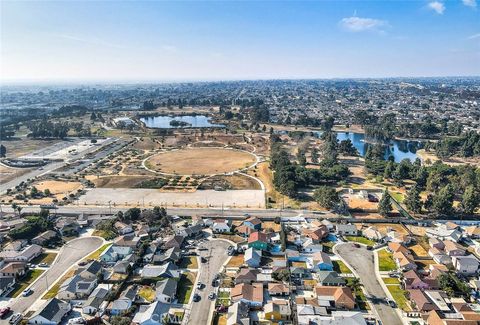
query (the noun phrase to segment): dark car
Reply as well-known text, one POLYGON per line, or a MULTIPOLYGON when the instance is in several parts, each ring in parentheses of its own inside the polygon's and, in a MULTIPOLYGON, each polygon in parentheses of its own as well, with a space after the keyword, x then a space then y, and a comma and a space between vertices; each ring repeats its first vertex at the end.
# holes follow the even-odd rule
POLYGON ((10 312, 11 311, 10 307, 4 307, 6 308, 1 308, 0 311, 0 318, 4 319, 10 312))
POLYGON ((193 301, 196 302, 200 301, 201 298, 199 294, 195 293, 193 297, 193 301))
POLYGON ((360 248, 360 244, 356 243, 354 243, 353 246, 357 248, 360 248))
POLYGON ((206 263, 207 261, 207 260, 205 257, 201 257, 201 263, 206 263))
POLYGON ((371 246, 367 246, 367 250, 373 250, 373 247, 371 246))
POLYGON ((219 280, 215 279, 211 281, 213 282, 210 284, 214 287, 216 287, 218 285, 218 281, 219 280))

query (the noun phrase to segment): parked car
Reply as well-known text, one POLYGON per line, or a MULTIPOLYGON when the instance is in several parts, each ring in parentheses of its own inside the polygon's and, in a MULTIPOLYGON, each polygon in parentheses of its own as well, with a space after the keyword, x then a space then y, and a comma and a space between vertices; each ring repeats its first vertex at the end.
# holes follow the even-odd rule
POLYGON ((198 282, 197 285, 197 289, 201 290, 202 288, 203 290, 204 284, 202 282, 198 282))
POLYGON ((396 308, 397 306, 395 302, 395 301, 388 299, 387 302, 392 308, 396 308))
POLYGON ((17 314, 12 315, 9 320, 9 324, 15 325, 21 323, 19 322, 23 319, 23 315, 19 313, 15 313, 17 314))
POLYGON ((49 264, 45 263, 40 263, 39 266, 42 267, 49 267, 49 264))
POLYGON ((198 302, 201 298, 199 294, 195 293, 193 297, 193 300, 194 302, 198 302))
POLYGON ((0 318, 3 319, 9 314, 11 310, 10 307, 4 307, 6 308, 1 308, 0 311, 0 318))
POLYGON ((216 296, 215 292, 211 292, 208 297, 210 300, 214 300, 216 296))
POLYGON ((357 248, 360 248, 360 244, 356 243, 354 243, 353 246, 357 248))
POLYGON ((367 250, 373 250, 373 247, 371 246, 367 246, 367 250))
POLYGON ((206 263, 207 261, 207 260, 205 257, 201 257, 201 263, 206 263))

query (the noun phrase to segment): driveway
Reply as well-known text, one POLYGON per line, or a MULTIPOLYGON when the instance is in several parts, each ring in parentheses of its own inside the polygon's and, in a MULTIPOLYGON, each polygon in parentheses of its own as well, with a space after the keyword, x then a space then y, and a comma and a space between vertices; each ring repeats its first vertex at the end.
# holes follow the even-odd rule
POLYGON ((367 297, 373 305, 383 324, 399 325, 403 324, 395 310, 388 305, 387 300, 387 296, 377 279, 375 270, 373 252, 368 250, 363 245, 359 248, 355 248, 352 243, 345 243, 343 244, 338 244, 335 248, 335 253, 345 260, 354 270, 359 277, 367 293, 367 297))
POLYGON ((207 248, 207 250, 201 250, 199 255, 208 258, 208 262, 199 264, 199 281, 205 285, 204 289, 199 290, 195 288, 194 292, 192 292, 192 297, 195 292, 198 293, 201 297, 200 301, 191 303, 190 313, 187 324, 197 325, 198 324, 207 324, 210 316, 213 311, 214 306, 208 298, 209 293, 216 290, 217 288, 212 287, 211 283, 217 273, 218 273, 228 257, 227 252, 227 248, 231 245, 227 242, 222 240, 211 240, 200 244, 197 246, 207 248))
POLYGON ((15 312, 23 313, 33 306, 37 300, 41 298, 47 290, 47 282, 49 287, 57 280, 71 267, 80 261, 85 256, 102 246, 103 240, 98 237, 84 237, 71 240, 62 247, 53 265, 36 280, 31 287, 35 291, 28 297, 19 296, 11 301, 8 306, 15 312))

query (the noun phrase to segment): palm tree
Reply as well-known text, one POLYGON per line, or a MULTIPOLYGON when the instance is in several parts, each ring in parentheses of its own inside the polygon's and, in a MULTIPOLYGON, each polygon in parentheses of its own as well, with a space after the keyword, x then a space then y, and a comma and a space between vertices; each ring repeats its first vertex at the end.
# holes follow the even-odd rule
POLYGON ((350 287, 352 291, 356 292, 356 291, 360 290, 360 289, 362 285, 359 279, 360 278, 354 278, 348 283, 348 287, 350 287))

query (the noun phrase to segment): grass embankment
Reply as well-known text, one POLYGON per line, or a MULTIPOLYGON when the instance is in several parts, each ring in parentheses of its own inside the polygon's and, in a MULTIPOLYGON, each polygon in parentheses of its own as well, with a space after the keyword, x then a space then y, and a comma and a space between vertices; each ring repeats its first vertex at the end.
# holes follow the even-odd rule
POLYGON ((36 269, 32 269, 34 270, 29 270, 25 276, 17 283, 14 289, 8 296, 14 298, 15 298, 24 290, 34 282, 44 271, 45 270, 36 269))
POLYGON ((42 298, 43 299, 49 299, 54 298, 57 294, 59 290, 61 285, 69 278, 73 276, 75 272, 74 270, 70 270, 55 283, 42 298))
POLYGON ((343 261, 339 260, 332 261, 334 271, 340 274, 351 274, 352 272, 343 261))
MULTIPOLYGON (((361 286, 358 287, 352 290, 355 296, 355 299, 356 303, 360 309, 365 310, 370 310, 370 307, 368 303, 365 295, 363 291, 361 286)), ((345 278, 348 287, 352 283, 354 278, 345 278)))
POLYGON ((84 260, 98 260, 100 256, 108 247, 112 245, 111 243, 106 243, 108 244, 105 244, 95 251, 86 257, 85 258, 84 260))
POLYGON ((193 288, 195 281, 196 274, 191 272, 187 272, 182 274, 179 280, 177 291, 178 302, 181 304, 188 304, 190 299, 191 294, 193 290, 193 288))
POLYGON ((393 259, 393 255, 389 252, 385 249, 378 251, 378 253, 379 271, 393 271, 397 269, 396 263, 393 259))

